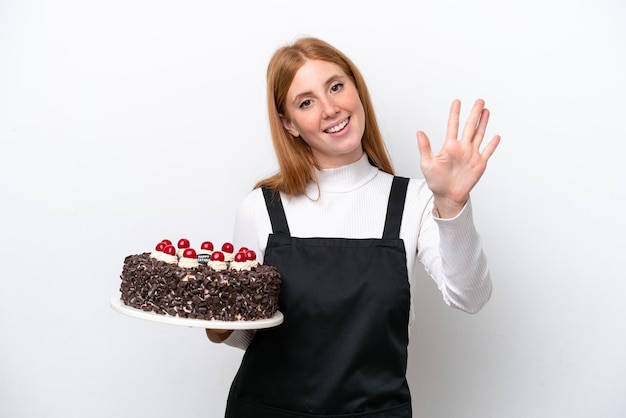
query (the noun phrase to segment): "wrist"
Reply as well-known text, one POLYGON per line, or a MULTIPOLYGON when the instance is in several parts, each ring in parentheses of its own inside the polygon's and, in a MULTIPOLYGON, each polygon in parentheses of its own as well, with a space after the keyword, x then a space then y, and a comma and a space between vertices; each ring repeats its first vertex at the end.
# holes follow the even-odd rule
POLYGON ((463 209, 467 203, 468 198, 461 202, 455 201, 451 199, 434 196, 434 206, 433 210, 434 216, 444 219, 448 219, 456 217, 463 209))

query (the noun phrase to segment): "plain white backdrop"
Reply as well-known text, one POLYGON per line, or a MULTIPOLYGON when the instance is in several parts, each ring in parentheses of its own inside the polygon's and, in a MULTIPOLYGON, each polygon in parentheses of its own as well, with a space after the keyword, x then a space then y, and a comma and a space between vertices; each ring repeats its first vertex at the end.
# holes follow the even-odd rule
POLYGON ((622 0, 434 1, 221 1, 0 1, 0 11, 0 416, 9 418, 128 417, 220 417, 242 351, 209 343, 202 330, 153 323, 124 316, 109 308, 110 298, 117 296, 122 260, 126 255, 148 250, 162 238, 229 241, 238 203, 256 181, 276 169, 266 121, 264 72, 272 51, 302 35, 314 35, 337 45, 357 63, 368 81, 387 144, 399 174, 420 177, 415 130, 425 130, 438 150, 443 138, 449 105, 454 98, 462 99, 464 115, 475 98, 483 97, 493 113, 488 135, 501 134, 503 139, 473 195, 475 217, 492 269, 494 292, 491 302, 476 316, 446 308, 433 282, 426 275, 419 281, 415 303, 418 318, 411 335, 409 374, 416 418, 624 417, 626 413, 626 308, 625 181, 626 5, 622 0))

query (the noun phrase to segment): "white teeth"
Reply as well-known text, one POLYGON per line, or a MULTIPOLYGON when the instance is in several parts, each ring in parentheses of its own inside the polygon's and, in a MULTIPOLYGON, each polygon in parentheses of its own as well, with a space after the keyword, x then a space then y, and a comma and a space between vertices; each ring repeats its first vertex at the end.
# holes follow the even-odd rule
POLYGON ((330 133, 335 133, 341 130, 347 125, 349 120, 347 119, 340 124, 326 130, 325 132, 330 133))

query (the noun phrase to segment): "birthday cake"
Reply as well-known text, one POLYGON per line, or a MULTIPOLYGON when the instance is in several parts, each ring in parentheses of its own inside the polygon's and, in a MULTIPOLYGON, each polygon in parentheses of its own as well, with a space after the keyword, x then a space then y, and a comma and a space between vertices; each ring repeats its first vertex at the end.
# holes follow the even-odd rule
POLYGON ((223 243, 221 250, 215 250, 211 241, 204 241, 197 251, 190 246, 189 240, 183 238, 179 240, 176 247, 168 240, 164 240, 157 244, 153 251, 130 255, 124 259, 120 289, 122 302, 130 307, 159 314, 185 318, 227 321, 247 321, 270 318, 278 311, 278 298, 281 282, 280 274, 274 267, 258 263, 255 252, 244 247, 235 252, 231 243, 223 243))

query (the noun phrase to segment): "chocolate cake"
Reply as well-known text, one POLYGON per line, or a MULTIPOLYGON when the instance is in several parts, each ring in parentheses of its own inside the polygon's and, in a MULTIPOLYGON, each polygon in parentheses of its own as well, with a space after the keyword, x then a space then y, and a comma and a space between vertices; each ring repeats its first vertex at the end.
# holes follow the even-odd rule
MULTIPOLYGON (((197 255, 188 245, 168 262, 163 260, 176 253, 172 245, 161 242, 154 251, 127 256, 124 260, 120 287, 122 303, 134 308, 159 314, 207 320, 233 321, 266 319, 272 317, 278 309, 278 297, 281 282, 280 275, 274 267, 257 263, 254 259, 254 252, 244 249, 240 250, 231 263, 224 261, 223 252, 211 250, 208 259, 206 253, 197 255), (222 267, 210 267, 222 264, 222 267)), ((203 242, 203 248, 207 247, 203 242)))

